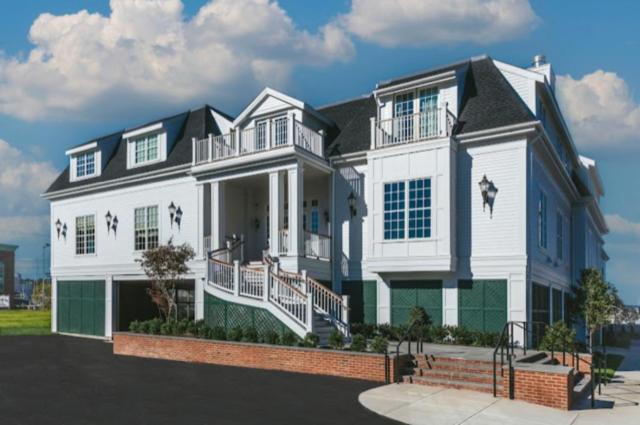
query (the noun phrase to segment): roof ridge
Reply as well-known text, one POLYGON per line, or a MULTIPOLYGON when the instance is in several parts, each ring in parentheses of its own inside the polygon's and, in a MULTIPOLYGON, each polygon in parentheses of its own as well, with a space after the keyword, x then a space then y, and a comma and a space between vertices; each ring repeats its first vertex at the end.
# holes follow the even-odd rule
POLYGON ((356 97, 349 98, 344 100, 337 101, 319 106, 313 108, 318 111, 332 107, 337 106, 344 104, 358 101, 365 100, 371 97, 373 95, 370 93, 366 93, 368 94, 363 94, 356 97))

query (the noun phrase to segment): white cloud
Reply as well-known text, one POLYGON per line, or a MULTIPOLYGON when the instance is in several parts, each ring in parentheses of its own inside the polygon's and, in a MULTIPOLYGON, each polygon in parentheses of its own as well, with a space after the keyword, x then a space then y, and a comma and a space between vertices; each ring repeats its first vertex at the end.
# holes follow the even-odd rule
POLYGON ((215 0, 203 6, 191 20, 183 18, 183 3, 179 0, 110 0, 111 14, 106 16, 84 10, 73 14, 57 16, 46 13, 39 16, 32 25, 29 36, 34 46, 24 61, 17 57, 0 57, 0 112, 29 120, 75 116, 94 118, 111 112, 155 102, 182 103, 200 100, 218 101, 234 99, 265 84, 283 85, 296 65, 320 66, 350 58, 354 52, 350 38, 339 26, 331 22, 314 34, 298 29, 283 9, 275 2, 267 0, 215 0))
POLYGON ((605 216, 605 218, 607 223, 611 231, 611 232, 622 235, 633 236, 640 237, 640 223, 629 220, 617 214, 609 214, 605 216))
POLYGON ((571 126, 574 139, 579 146, 589 148, 639 148, 638 136, 640 132, 640 104, 633 99, 630 89, 624 80, 615 73, 598 70, 577 80, 570 76, 558 76, 557 81, 557 95, 571 126))
POLYGON ((20 241, 32 239, 43 240, 48 240, 48 231, 49 215, 37 215, 35 216, 0 216, 0 239, 3 241, 20 241))
POLYGON ((406 46, 417 47, 421 46, 467 42, 484 44, 511 39, 532 30, 539 20, 527 0, 353 0, 350 12, 339 19, 346 29, 364 40, 376 43, 387 47, 406 46))

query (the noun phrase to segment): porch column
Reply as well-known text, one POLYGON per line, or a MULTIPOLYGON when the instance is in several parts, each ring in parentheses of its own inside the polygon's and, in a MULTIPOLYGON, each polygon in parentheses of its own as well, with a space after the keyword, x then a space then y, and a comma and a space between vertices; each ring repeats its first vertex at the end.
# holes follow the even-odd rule
POLYGON ((224 205, 224 182, 215 181, 211 183, 211 237, 212 235, 211 246, 212 250, 218 249, 224 246, 225 238, 225 228, 224 205))
POLYGON ((196 278, 194 284, 194 305, 195 321, 199 320, 204 319, 204 280, 206 278, 196 278))
POLYGON ((106 339, 112 337, 113 311, 113 280, 112 276, 106 276, 105 281, 105 330, 104 330, 106 339))
POLYGON ((282 171, 276 171, 269 174, 269 248, 271 256, 279 256, 281 249, 280 245, 279 232, 282 227, 284 214, 283 215, 284 197, 284 177, 282 171))
POLYGON ((206 235, 204 229, 205 215, 208 213, 205 211, 204 194, 204 185, 197 185, 197 208, 198 214, 197 231, 198 239, 196 242, 196 253, 198 257, 205 257, 206 253, 204 243, 204 239, 206 235))
POLYGON ((304 255, 304 239, 302 214, 303 210, 302 205, 304 197, 303 190, 304 183, 303 176, 303 167, 299 162, 296 166, 288 169, 288 189, 289 245, 289 255, 294 256, 304 255))

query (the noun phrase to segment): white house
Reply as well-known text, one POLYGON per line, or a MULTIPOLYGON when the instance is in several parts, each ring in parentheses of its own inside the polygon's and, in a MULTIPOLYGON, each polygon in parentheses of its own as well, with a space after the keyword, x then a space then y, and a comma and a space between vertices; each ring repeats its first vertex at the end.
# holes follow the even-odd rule
POLYGON ((595 161, 579 155, 555 98, 553 69, 540 55, 529 68, 516 67, 484 56, 379 83, 368 96, 318 108, 267 87, 234 119, 209 105, 87 142, 66 151, 70 164, 43 196, 51 201, 51 231, 53 295, 53 331, 110 337, 113 330, 126 330, 131 320, 151 318, 156 313, 145 292, 149 283, 135 260, 145 250, 169 241, 190 244, 198 253, 176 294, 182 317, 203 318, 215 326, 256 326, 259 331, 289 329, 302 336, 311 330, 324 336, 333 326, 348 334, 348 322, 404 323, 412 306, 423 305, 435 323, 499 332, 506 321, 551 322, 564 318, 565 295, 586 266, 604 270, 607 259, 602 237, 608 231, 598 202, 605 192, 595 161))

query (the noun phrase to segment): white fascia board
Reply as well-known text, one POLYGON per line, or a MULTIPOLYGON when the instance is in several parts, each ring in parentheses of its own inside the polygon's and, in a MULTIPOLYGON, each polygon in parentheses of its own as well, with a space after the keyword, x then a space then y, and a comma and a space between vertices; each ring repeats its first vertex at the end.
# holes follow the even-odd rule
POLYGON ((91 150, 97 148, 98 145, 96 141, 77 147, 65 151, 65 155, 69 156, 72 155, 91 150))
POLYGON ((122 136, 123 139, 126 139, 153 132, 160 130, 164 127, 162 122, 152 125, 144 127, 124 133, 122 136))
POLYGON ((456 75, 456 71, 452 70, 446 72, 410 81, 404 83, 396 84, 381 89, 377 89, 373 91, 374 96, 377 98, 384 95, 392 93, 411 89, 427 85, 435 85, 450 81, 455 81, 456 75))
POLYGON ((531 79, 540 82, 545 82, 545 77, 543 74, 527 69, 516 66, 503 62, 494 59, 493 62, 496 67, 501 71, 505 71, 513 73, 522 77, 531 79))
POLYGON ((539 123, 539 121, 532 121, 524 123, 494 128, 467 133, 459 134, 453 137, 462 143, 468 143, 484 141, 490 138, 505 137, 529 133, 535 130, 536 127, 539 123))

